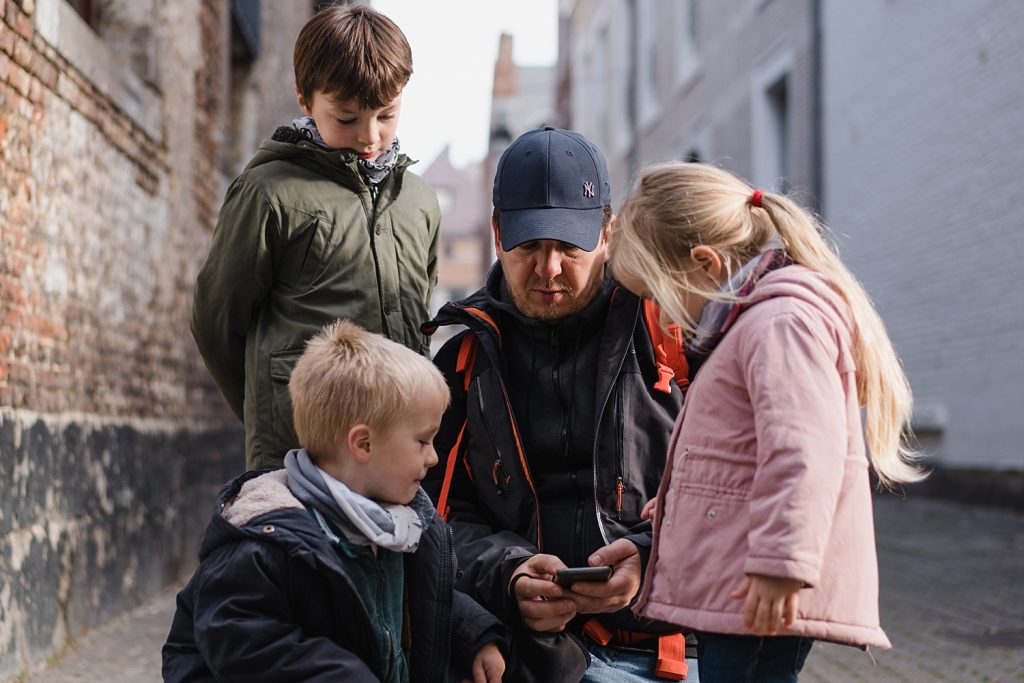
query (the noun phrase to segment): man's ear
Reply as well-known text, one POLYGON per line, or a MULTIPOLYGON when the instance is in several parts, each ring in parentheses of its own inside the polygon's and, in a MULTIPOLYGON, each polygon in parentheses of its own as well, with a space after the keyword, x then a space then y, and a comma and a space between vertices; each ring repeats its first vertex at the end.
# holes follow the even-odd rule
POLYGON ((365 424, 359 424, 352 427, 349 431, 347 437, 347 441, 348 449, 355 461, 361 464, 365 464, 371 459, 371 430, 369 426, 365 424))
POLYGON ((501 245, 500 228, 497 219, 492 216, 491 221, 492 229, 494 237, 494 244, 495 254, 499 255, 503 253, 501 245))
POLYGON ((704 245, 697 245, 691 249, 690 256, 693 261, 701 268, 706 271, 709 276, 717 282, 721 282, 724 269, 724 264, 721 257, 715 250, 708 246, 704 245))
POLYGON ((608 224, 602 229, 596 249, 602 249, 604 253, 602 260, 606 264, 610 259, 610 255, 609 244, 611 233, 614 228, 616 218, 613 214, 608 224))
POLYGON ((311 103, 307 103, 305 98, 300 91, 297 85, 293 87, 297 98, 297 102, 300 109, 305 115, 310 116, 312 115, 309 105, 311 103))

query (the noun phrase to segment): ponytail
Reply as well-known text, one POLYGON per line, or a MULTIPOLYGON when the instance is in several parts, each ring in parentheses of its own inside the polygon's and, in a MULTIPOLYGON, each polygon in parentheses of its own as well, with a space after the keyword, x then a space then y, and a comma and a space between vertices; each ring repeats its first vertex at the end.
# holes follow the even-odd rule
POLYGON ((822 234, 823 228, 801 207, 785 196, 767 193, 760 200, 791 260, 823 275, 848 304, 853 320, 853 353, 856 366, 856 385, 859 401, 864 406, 866 439, 872 466, 881 483, 888 488, 902 482, 918 481, 926 476, 915 464, 920 456, 909 445, 909 426, 912 413, 912 395, 910 386, 883 322, 862 285, 827 244, 822 234))
POLYGON ((689 254, 696 245, 709 245, 723 258, 727 274, 767 248, 772 240, 780 240, 790 260, 822 275, 848 304, 853 322, 852 351, 856 366, 857 397, 865 410, 865 434, 873 468, 883 487, 919 480, 927 476, 915 465, 919 456, 908 443, 912 403, 911 389, 884 325, 862 285, 846 267, 822 234, 825 228, 808 212, 786 196, 754 189, 734 175, 710 165, 694 163, 673 163, 649 166, 624 204, 609 238, 613 272, 643 281, 666 315, 692 334, 698 324, 686 312, 684 300, 689 292, 713 301, 736 296, 700 288, 690 282, 688 275, 694 269, 689 254))

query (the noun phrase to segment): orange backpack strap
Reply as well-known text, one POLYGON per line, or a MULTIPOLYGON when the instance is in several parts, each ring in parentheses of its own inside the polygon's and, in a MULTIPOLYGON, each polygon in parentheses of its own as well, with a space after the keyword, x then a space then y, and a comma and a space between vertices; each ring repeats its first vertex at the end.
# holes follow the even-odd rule
MULTIPOLYGON (((462 426, 446 462, 445 473, 436 508, 446 522, 451 509, 447 503, 456 463, 458 459, 459 451, 468 420, 468 416, 462 426)), ((468 392, 471 381, 472 370, 475 363, 477 348, 475 333, 465 332, 459 350, 456 363, 456 372, 464 372, 464 390, 468 392)))
POLYGON ((658 651, 655 675, 658 679, 671 680, 683 680, 687 679, 688 665, 685 658, 685 636, 680 633, 660 636, 658 640, 658 651))
POLYGON ((658 366, 659 379, 652 387, 665 393, 671 393, 670 381, 674 378, 681 389, 685 390, 688 385, 688 365, 683 348, 682 331, 677 323, 669 323, 663 327, 660 320, 660 310, 656 303, 649 299, 644 299, 643 303, 645 323, 651 340, 658 366))

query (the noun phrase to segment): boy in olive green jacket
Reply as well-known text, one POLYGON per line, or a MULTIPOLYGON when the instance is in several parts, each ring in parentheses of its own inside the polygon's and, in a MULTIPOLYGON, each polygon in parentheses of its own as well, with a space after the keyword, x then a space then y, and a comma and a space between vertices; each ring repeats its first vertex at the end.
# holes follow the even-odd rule
POLYGON ((403 33, 391 20, 366 6, 332 6, 317 13, 301 30, 294 52, 297 99, 305 116, 277 129, 229 187, 213 236, 211 248, 196 281, 191 329, 205 363, 229 405, 245 424, 247 469, 281 466, 286 451, 297 446, 288 391, 289 375, 307 340, 329 322, 345 318, 428 356, 429 343, 418 327, 429 318, 429 303, 437 275, 436 250, 441 215, 435 193, 424 181, 406 169, 413 161, 400 152, 396 135, 402 92, 412 72, 411 50, 403 33))

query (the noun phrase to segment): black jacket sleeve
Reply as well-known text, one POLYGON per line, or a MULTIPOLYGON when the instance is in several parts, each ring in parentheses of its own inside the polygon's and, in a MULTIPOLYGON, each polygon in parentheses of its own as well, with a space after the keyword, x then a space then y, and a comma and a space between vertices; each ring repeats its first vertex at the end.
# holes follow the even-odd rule
POLYGON ((373 682, 379 680, 362 659, 328 638, 307 636, 293 619, 284 587, 287 560, 283 549, 253 542, 244 542, 220 548, 204 564, 204 570, 196 578, 193 609, 195 642, 214 678, 220 681, 272 682, 281 680, 373 682))
POLYGON ((462 576, 457 586, 509 624, 518 619, 518 610, 508 595, 508 583, 516 567, 537 552, 537 547, 511 531, 498 531, 488 518, 487 512, 480 505, 475 486, 463 463, 467 447, 471 447, 463 432, 466 421, 466 393, 463 374, 456 372, 457 355, 464 335, 474 333, 467 331, 448 341, 436 355, 434 361, 445 377, 451 393, 451 404, 443 417, 440 429, 433 442, 440 461, 429 471, 423 486, 436 504, 441 496, 446 469, 451 458, 455 458, 445 510, 441 510, 452 530, 462 576))
POLYGON ((452 650, 453 660, 467 677, 471 678, 471 668, 473 660, 480 648, 489 643, 495 643, 507 659, 508 653, 508 638, 507 629, 504 624, 465 593, 455 590, 453 597, 453 607, 452 650))

